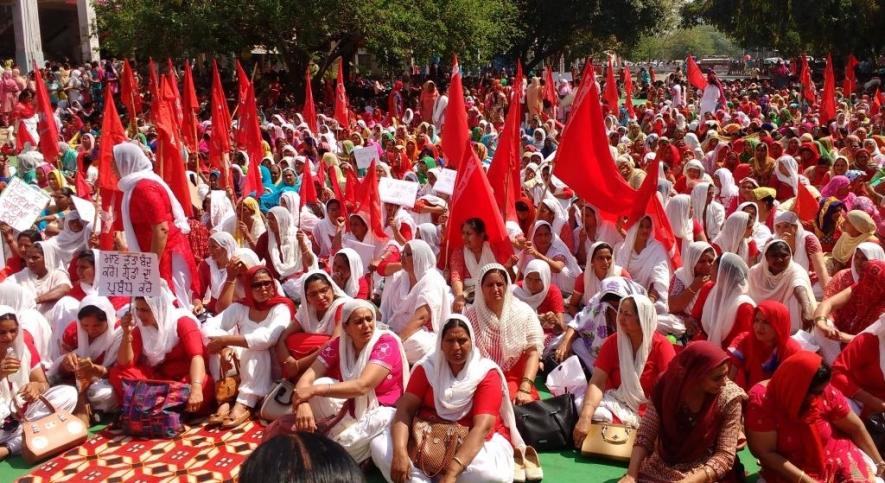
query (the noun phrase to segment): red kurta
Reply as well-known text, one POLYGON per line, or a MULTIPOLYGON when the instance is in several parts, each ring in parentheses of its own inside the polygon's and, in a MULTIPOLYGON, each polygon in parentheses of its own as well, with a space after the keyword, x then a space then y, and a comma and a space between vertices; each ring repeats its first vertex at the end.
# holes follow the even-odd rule
POLYGON ((882 372, 880 364, 879 339, 877 335, 869 333, 862 333, 855 337, 842 351, 833 363, 833 375, 832 384, 849 397, 853 397, 861 389, 880 399, 885 400, 885 377, 882 372))

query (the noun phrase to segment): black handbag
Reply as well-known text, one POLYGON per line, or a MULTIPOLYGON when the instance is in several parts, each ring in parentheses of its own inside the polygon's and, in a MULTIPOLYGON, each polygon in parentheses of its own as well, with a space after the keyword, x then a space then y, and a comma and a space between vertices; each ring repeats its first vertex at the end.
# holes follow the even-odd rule
POLYGON ((522 405, 515 405, 514 410, 517 428, 526 444, 540 451, 551 451, 567 449, 572 447, 572 431, 577 422, 577 414, 574 402, 574 395, 568 393, 559 396, 522 405))
POLYGON ((864 422, 865 426, 877 448, 881 453, 885 448, 885 413, 877 413, 868 417, 864 422))

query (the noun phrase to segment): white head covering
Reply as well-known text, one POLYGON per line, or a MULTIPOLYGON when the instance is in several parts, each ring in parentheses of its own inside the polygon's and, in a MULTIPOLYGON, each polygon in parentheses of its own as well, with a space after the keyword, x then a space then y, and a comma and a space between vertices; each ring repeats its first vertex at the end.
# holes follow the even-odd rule
POLYGON ((619 276, 622 272, 622 268, 615 263, 614 256, 614 250, 610 244, 602 241, 597 241, 590 246, 586 253, 586 262, 583 274, 584 284, 584 291, 582 299, 586 306, 590 300, 600 289, 602 282, 609 277, 619 276), (592 261, 598 248, 608 248, 612 253, 612 262, 602 278, 597 277, 592 265, 592 261))
POLYGON ((714 172, 714 176, 719 179, 721 188, 719 190, 719 195, 720 199, 727 199, 739 195, 739 189, 730 170, 727 168, 719 168, 714 172))
POLYGON ((536 259, 528 263, 524 272, 524 278, 533 273, 538 273, 541 279, 543 286, 542 290, 536 294, 531 294, 525 286, 513 285, 513 295, 524 302, 537 311, 539 306, 543 303, 550 289, 551 277, 551 271, 549 266, 545 261, 536 259))
POLYGON ((348 295, 338 287, 332 279, 326 272, 318 270, 313 270, 303 275, 299 283, 299 288, 302 302, 299 306, 295 315, 296 320, 304 331, 308 333, 323 334, 331 335, 335 328, 335 317, 339 307, 350 299, 348 295), (315 308, 306 300, 308 280, 315 275, 321 276, 332 288, 334 299, 321 318, 317 313, 315 308))
POLYGON ((516 448, 524 448, 525 444, 516 426, 513 409, 504 374, 492 360, 483 356, 477 346, 475 331, 470 322, 461 314, 452 314, 446 321, 459 320, 466 329, 471 340, 471 350, 461 371, 454 375, 442 349, 443 334, 438 338, 436 350, 427 355, 418 363, 424 370, 429 383, 433 390, 435 411, 439 417, 448 421, 457 421, 465 417, 472 410, 477 386, 482 382, 490 371, 496 371, 502 382, 503 395, 500 415, 502 420, 509 430, 512 445, 516 448))
POLYGON ((221 190, 214 190, 210 192, 210 215, 209 220, 213 230, 219 230, 223 226, 225 221, 230 217, 234 217, 235 213, 233 205, 225 192, 221 190))
POLYGON ((777 165, 774 171, 779 181, 788 185, 792 188, 794 196, 798 192, 799 176, 799 166, 796 160, 791 156, 786 154, 777 159, 777 165), (788 172, 787 176, 783 174, 780 169, 781 167, 785 167, 788 172))
POLYGON ((718 236, 714 239, 712 243, 721 249, 721 253, 734 253, 738 255, 747 263, 749 255, 749 246, 745 235, 750 219, 750 215, 742 211, 736 211, 727 218, 718 236))
MULTIPOLYGON (((796 226, 796 231, 793 252, 793 261, 807 270, 809 269, 809 262, 806 247, 806 238, 813 235, 805 231, 796 214, 790 211, 778 211, 775 218, 775 226, 782 223, 789 223, 796 226)), ((778 235, 776 238, 781 239, 778 235)))
POLYGON ((674 271, 674 275, 685 287, 689 287, 693 282, 695 277, 694 270, 696 265, 700 260, 704 253, 714 248, 708 242, 699 241, 684 244, 682 258, 683 263, 681 267, 674 271))
POLYGON ((72 210, 65 213, 63 230, 56 236, 43 243, 53 245, 61 263, 66 266, 77 253, 87 248, 89 239, 92 232, 92 220, 82 220, 79 214, 76 210, 72 210), (73 231, 71 227, 71 223, 78 220, 82 222, 83 228, 78 232, 73 231))
POLYGON ((404 269, 393 275, 382 293, 381 313, 384 321, 395 331, 401 330, 419 307, 426 305, 430 312, 433 331, 438 332, 441 323, 448 317, 451 305, 448 285, 436 266, 436 259, 430 246, 424 240, 411 240, 405 244, 404 249, 410 247, 415 285, 411 283, 408 272, 404 269))
POLYGON ((347 260, 350 272, 350 276, 342 290, 350 297, 355 297, 359 291, 359 279, 365 275, 362 260, 357 252, 351 248, 341 248, 334 256, 343 255, 347 260))
POLYGON ((107 329, 90 343, 88 336, 78 320, 77 325, 77 345, 76 354, 80 357, 87 357, 95 360, 103 355, 102 364, 107 367, 111 366, 117 359, 118 351, 122 338, 122 331, 117 325, 116 311, 107 297, 92 295, 85 297, 80 303, 78 311, 90 306, 94 306, 104 312, 107 322, 107 329))
MULTIPOLYGON (((20 361, 20 366, 17 372, 6 377, 2 384, 0 384, 0 420, 4 419, 12 413, 13 409, 13 401, 21 388, 29 382, 31 368, 30 353, 24 342, 24 331, 19 321, 16 337, 11 346, 14 352, 14 356, 20 361)), ((18 321, 18 316, 14 310, 8 306, 0 306, 0 318, 9 314, 15 315, 18 321)), ((3 353, 1 357, 7 356, 3 353)))
POLYGON ((803 327, 802 308, 794 293, 795 288, 800 287, 804 290, 810 302, 815 306, 815 299, 807 271, 792 260, 792 251, 790 263, 782 272, 776 275, 770 272, 768 261, 765 255, 773 246, 782 242, 789 252, 789 246, 781 240, 772 240, 763 248, 761 262, 750 268, 748 277, 749 283, 748 293, 756 303, 760 303, 765 300, 773 300, 783 303, 790 310, 791 324, 791 332, 795 332, 803 327))
POLYGON ((434 254, 438 257, 441 240, 441 236, 438 227, 432 223, 422 223, 417 226, 418 237, 429 244, 433 250, 434 254))
POLYGON ((129 210, 132 194, 139 181, 148 180, 157 183, 164 188, 169 199, 175 226, 184 234, 188 234, 190 230, 187 218, 179 202, 163 179, 154 173, 151 162, 140 148, 134 144, 125 142, 114 146, 113 151, 114 158, 120 177, 118 186, 123 193, 122 208, 122 217, 127 243, 130 250, 139 251, 146 251, 151 247, 140 247, 133 227, 129 210))
POLYGON ((154 367, 163 361, 166 355, 179 343, 178 328, 178 320, 183 317, 191 318, 199 327, 199 324, 190 311, 174 307, 175 297, 162 280, 163 287, 159 296, 143 298, 151 310, 157 326, 148 326, 138 318, 137 312, 133 312, 141 334, 142 342, 142 352, 146 359, 149 366, 154 367))
POLYGON ((754 300, 747 295, 747 279, 749 269, 744 261, 738 255, 731 253, 725 253, 720 259, 716 283, 709 294, 702 313, 701 322, 708 341, 720 347, 725 338, 730 334, 735 322, 737 311, 740 306, 747 303, 755 306, 754 300))
POLYGON ((269 215, 275 218, 279 233, 279 240, 273 230, 268 230, 268 249, 271 263, 278 274, 284 279, 301 272, 305 271, 297 237, 297 227, 289 212, 284 208, 277 206, 270 209, 269 215))
POLYGON ((697 220, 710 240, 716 237, 721 230, 721 226, 725 219, 725 211, 723 206, 713 199, 707 204, 708 195, 714 187, 712 183, 703 182, 696 184, 692 190, 691 197, 691 204, 694 212, 693 219, 697 220))
MULTIPOLYGON (((205 259, 210 271, 210 291, 212 299, 217 299, 221 294, 222 289, 227 276, 226 267, 219 267, 214 259, 210 256, 205 259)), ((217 232, 210 235, 210 240, 215 242, 222 247, 225 251, 229 260, 235 256, 238 247, 236 242, 232 235, 226 232, 217 232)))
POLYGON ((692 206, 690 195, 680 194, 671 198, 665 209, 666 213, 671 225, 674 235, 683 239, 683 245, 694 240, 693 229, 693 220, 690 215, 690 211, 692 206))
POLYGON ((616 258, 617 263, 628 271, 634 280, 647 289, 651 289, 653 284, 656 292, 660 295, 664 295, 669 289, 670 274, 669 257, 667 251, 661 243, 654 238, 654 222, 651 217, 645 216, 636 222, 627 232, 624 242, 617 251, 616 258), (643 218, 647 219, 652 223, 651 233, 645 246, 639 254, 635 252, 634 247, 640 225, 643 218))
MULTIPOLYGON (((855 256, 858 250, 863 253, 867 260, 885 260, 885 250, 878 244, 871 242, 863 242, 856 247, 855 256)), ((857 273, 852 258, 851 269, 852 277, 855 282, 860 281, 860 275, 857 273)))

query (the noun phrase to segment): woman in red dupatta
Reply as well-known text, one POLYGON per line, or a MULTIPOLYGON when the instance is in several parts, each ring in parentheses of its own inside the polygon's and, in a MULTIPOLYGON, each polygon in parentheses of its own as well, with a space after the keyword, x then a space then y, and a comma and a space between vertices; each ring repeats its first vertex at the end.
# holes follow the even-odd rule
POLYGON ((750 391, 746 423, 748 441, 751 451, 761 462, 761 474, 767 483, 824 482, 872 482, 873 471, 863 457, 861 449, 875 461, 880 474, 885 464, 859 417, 851 411, 844 395, 829 384, 831 371, 818 354, 801 351, 783 362, 770 380, 759 383, 750 391))
POLYGON ((782 361, 801 350, 801 346, 790 337, 791 324, 789 310, 782 303, 772 300, 764 300, 755 309, 752 330, 737 336, 727 348, 732 357, 732 380, 746 390, 753 387, 757 383, 770 378, 782 361))
POLYGON ((719 346, 706 341, 692 342, 675 357, 655 388, 652 401, 643 417, 633 450, 627 474, 620 482, 647 481, 663 482, 678 481, 735 481, 732 473, 742 426, 742 405, 746 397, 745 392, 727 378, 729 357, 719 346))

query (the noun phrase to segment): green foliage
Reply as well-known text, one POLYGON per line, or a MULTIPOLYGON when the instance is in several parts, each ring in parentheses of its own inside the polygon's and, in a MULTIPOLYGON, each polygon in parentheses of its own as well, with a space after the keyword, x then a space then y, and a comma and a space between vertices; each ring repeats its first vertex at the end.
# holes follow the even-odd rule
POLYGON ((875 55, 885 44, 885 11, 880 0, 700 0, 686 3, 683 8, 683 17, 686 24, 709 23, 747 47, 768 47, 781 50, 785 55, 791 56, 804 52, 820 56, 830 51, 837 55, 852 53, 859 55, 875 55))
POLYGON ((629 55, 630 60, 639 61, 657 59, 666 60, 685 59, 689 52, 698 57, 706 57, 714 55, 738 56, 744 52, 728 37, 712 26, 705 25, 688 28, 682 28, 663 35, 648 35, 643 37, 629 55))

